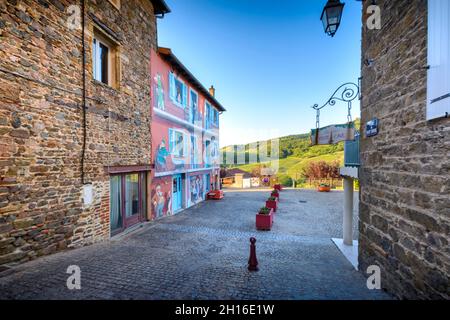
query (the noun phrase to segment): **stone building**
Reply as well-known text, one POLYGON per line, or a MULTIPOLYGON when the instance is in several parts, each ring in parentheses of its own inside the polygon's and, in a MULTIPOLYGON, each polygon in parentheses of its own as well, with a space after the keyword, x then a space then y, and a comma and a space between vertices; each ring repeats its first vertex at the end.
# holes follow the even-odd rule
POLYGON ((110 205, 120 204, 120 213, 124 228, 143 220, 149 215, 147 205, 147 176, 151 167, 150 94, 151 79, 150 68, 151 51, 157 48, 156 18, 170 11, 163 0, 0 0, 0 267, 22 262, 67 248, 87 245, 110 237, 110 205), (120 188, 110 192, 110 181, 116 183, 120 188))
MULTIPOLYGON (((394 1, 377 0, 376 4, 381 8, 381 29, 369 30, 365 24, 367 16, 363 17, 362 50, 362 97, 361 106, 362 125, 376 117, 379 121, 379 133, 374 137, 361 136, 361 169, 359 260, 361 270, 366 270, 369 265, 378 265, 381 269, 381 286, 401 298, 450 298, 450 120, 448 116, 450 109, 450 57, 449 53, 450 3, 446 0, 398 0, 394 1)), ((370 1, 365 1, 363 13, 367 12, 370 1)))

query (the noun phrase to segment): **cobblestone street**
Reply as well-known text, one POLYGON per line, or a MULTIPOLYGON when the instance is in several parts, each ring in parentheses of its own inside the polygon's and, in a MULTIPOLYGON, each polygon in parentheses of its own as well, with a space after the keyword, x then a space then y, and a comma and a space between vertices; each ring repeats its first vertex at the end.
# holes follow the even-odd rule
POLYGON ((0 278, 0 299, 7 299, 390 299, 383 291, 367 290, 365 277, 354 269, 334 245, 330 238, 342 236, 342 209, 343 193, 338 191, 322 194, 312 191, 285 190, 281 194, 281 200, 272 232, 255 231, 255 214, 270 192, 266 191, 227 191, 222 201, 206 201, 175 216, 146 224, 138 230, 110 241, 38 259, 20 266, 12 273, 0 278), (70 290, 66 288, 67 268, 71 265, 78 265, 81 269, 81 290, 70 290), (257 238, 257 253, 260 271, 253 273, 247 272, 247 262, 249 254, 249 239, 252 235, 257 238))

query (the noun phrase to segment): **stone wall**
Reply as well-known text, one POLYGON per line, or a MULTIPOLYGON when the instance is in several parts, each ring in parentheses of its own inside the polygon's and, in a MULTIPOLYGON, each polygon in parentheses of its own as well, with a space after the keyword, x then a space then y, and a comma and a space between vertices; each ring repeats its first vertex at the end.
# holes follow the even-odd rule
POLYGON ((362 271, 370 265, 381 266, 382 286, 400 298, 450 298, 450 238, 450 119, 426 120, 427 42, 427 0, 398 0, 394 1, 378 0, 377 4, 381 7, 382 30, 369 30, 363 27, 362 60, 374 59, 372 66, 362 65, 362 101, 361 108, 363 124, 375 116, 380 120, 378 136, 361 139, 361 170, 359 260, 362 271))
POLYGON ((87 101, 85 181, 93 184, 94 200, 91 206, 84 206, 82 200, 81 164, 83 132, 82 93, 82 31, 67 27, 69 5, 81 3, 74 0, 1 0, 0 5, 0 266, 22 262, 69 247, 81 246, 109 238, 109 177, 106 166, 150 164, 150 52, 156 45, 156 20, 150 0, 121 1, 120 11, 107 0, 86 0, 86 73, 87 101), (92 80, 91 48, 94 19, 110 30, 120 43, 120 86, 114 89, 92 80))

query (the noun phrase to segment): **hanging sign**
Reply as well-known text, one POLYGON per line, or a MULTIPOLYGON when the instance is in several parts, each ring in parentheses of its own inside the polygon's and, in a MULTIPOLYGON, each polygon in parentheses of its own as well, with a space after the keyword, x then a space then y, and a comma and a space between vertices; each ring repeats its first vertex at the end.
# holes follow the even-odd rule
POLYGON ((347 123, 345 124, 340 124, 332 125, 325 127, 311 130, 311 145, 325 145, 336 144, 342 141, 353 141, 355 138, 355 131, 353 123, 347 123))

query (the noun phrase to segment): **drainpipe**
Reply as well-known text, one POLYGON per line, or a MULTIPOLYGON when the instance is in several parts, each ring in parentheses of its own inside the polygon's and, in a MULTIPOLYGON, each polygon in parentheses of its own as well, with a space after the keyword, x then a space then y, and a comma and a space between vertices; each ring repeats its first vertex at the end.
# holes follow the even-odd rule
POLYGON ((343 227, 343 241, 345 245, 353 245, 353 195, 354 187, 353 178, 344 175, 344 182, 343 180, 344 190, 344 204, 343 227))
POLYGON ((87 130, 86 107, 86 57, 85 34, 85 0, 81 0, 81 15, 82 33, 81 37, 82 45, 82 113, 83 121, 82 125, 83 133, 82 147, 81 166, 81 179, 82 185, 86 185, 85 172, 85 156, 86 150, 87 130))

